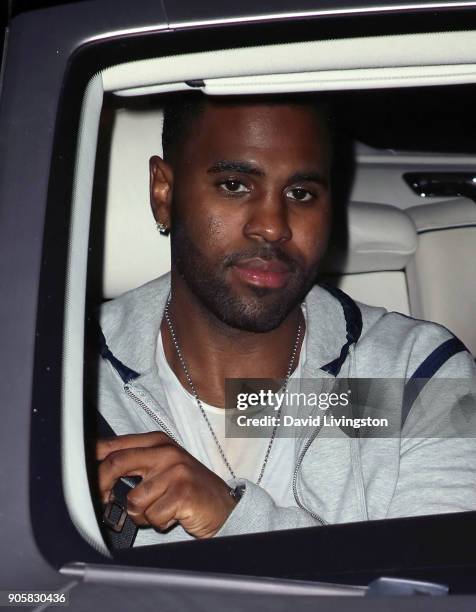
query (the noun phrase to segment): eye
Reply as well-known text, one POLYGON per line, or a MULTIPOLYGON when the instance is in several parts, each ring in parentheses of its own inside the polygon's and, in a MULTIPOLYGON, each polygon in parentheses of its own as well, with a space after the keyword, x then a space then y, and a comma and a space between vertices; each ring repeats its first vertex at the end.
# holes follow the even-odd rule
POLYGON ((307 202, 314 198, 315 198, 315 194, 314 194, 308 190, 301 187, 295 187, 290 189, 286 192, 286 196, 293 200, 301 202, 307 202))
POLYGON ((250 190, 246 185, 237 179, 226 179, 225 181, 221 181, 217 184, 222 190, 228 193, 248 193, 250 190))
POLYGON ((250 189, 246 185, 240 181, 235 179, 227 179, 219 183, 220 190, 221 189, 227 193, 232 194, 249 193, 250 189))

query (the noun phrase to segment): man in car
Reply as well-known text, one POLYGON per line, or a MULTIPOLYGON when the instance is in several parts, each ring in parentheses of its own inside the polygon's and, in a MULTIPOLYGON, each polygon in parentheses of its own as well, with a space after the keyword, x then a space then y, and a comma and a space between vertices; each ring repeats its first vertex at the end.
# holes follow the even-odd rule
POLYGON ((476 509, 474 440, 432 437, 434 423, 445 419, 454 406, 442 401, 418 412, 415 401, 429 386, 408 384, 400 414, 404 428, 401 436, 362 440, 337 427, 330 436, 322 426, 304 436, 280 436, 275 426, 262 437, 226 438, 224 429, 225 379, 284 379, 284 387, 297 379, 316 379, 330 382, 343 378, 392 378, 405 380, 475 378, 475 366, 464 346, 443 327, 354 302, 342 292, 315 285, 316 274, 329 242, 333 204, 332 192, 333 136, 326 107, 311 97, 282 97, 275 98, 221 99, 194 98, 164 112, 164 159, 154 156, 150 161, 152 209, 159 229, 171 236, 171 273, 126 294, 102 307, 101 324, 104 340, 99 376, 99 410, 118 437, 98 441, 99 489, 104 504, 120 476, 139 476, 143 480, 127 495, 127 513, 139 527, 136 545, 382 518, 476 509))

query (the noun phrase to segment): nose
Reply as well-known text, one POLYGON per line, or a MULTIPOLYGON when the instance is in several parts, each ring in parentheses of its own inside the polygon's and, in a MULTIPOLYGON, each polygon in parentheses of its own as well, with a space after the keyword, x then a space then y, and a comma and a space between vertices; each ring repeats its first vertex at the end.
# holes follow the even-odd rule
POLYGON ((269 195, 268 197, 264 197, 258 201, 256 200, 250 204, 250 212, 248 220, 244 228, 244 233, 246 237, 268 242, 279 243, 289 241, 292 237, 292 231, 288 221, 288 209, 286 204, 280 196, 269 195))

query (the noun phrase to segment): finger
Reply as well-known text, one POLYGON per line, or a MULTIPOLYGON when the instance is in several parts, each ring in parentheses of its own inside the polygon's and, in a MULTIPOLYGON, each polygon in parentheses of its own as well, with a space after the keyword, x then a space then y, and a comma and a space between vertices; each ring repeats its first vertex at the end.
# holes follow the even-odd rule
POLYGON ((106 504, 109 499, 112 488, 118 479, 123 476, 139 476, 143 477, 147 470, 148 463, 144 455, 144 449, 133 448, 110 453, 98 466, 98 478, 97 482, 102 501, 106 504))
POLYGON ((127 512, 137 525, 148 525, 149 522, 145 515, 147 508, 157 501, 167 492, 170 480, 162 474, 147 479, 144 479, 133 489, 127 494, 127 512))
POLYGON ((139 434, 130 434, 101 439, 96 442, 96 459, 100 461, 104 459, 108 455, 113 452, 130 448, 145 448, 155 446, 161 446, 169 444, 176 445, 175 441, 163 432, 158 431, 139 434))
POLYGON ((170 488, 162 496, 147 507, 144 512, 144 517, 148 524, 162 531, 166 530, 174 524, 178 522, 177 515, 180 502, 175 492, 170 488))
MULTIPOLYGON (((115 483, 121 476, 141 476, 144 481, 167 472, 171 467, 179 465, 185 451, 176 445, 165 445, 151 448, 130 448, 112 452, 98 465, 98 485, 102 500, 106 502, 115 483)), ((177 469, 178 476, 182 470, 177 469)))

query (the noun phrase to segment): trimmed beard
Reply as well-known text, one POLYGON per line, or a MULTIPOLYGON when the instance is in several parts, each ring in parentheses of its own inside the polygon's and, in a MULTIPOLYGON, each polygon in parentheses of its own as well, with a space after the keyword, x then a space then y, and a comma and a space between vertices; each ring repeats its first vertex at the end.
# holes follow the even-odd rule
POLYGON ((174 267, 199 301, 220 321, 231 327, 245 331, 259 333, 267 332, 277 328, 297 305, 301 303, 314 284, 317 272, 317 264, 307 271, 278 246, 269 243, 253 246, 245 250, 227 255, 222 261, 214 265, 206 258, 194 242, 185 225, 175 212, 171 232, 171 256, 174 267), (226 279, 226 271, 240 260, 257 257, 264 259, 276 259, 286 264, 292 272, 288 282, 282 289, 274 289, 249 285, 249 294, 237 295, 226 279))

